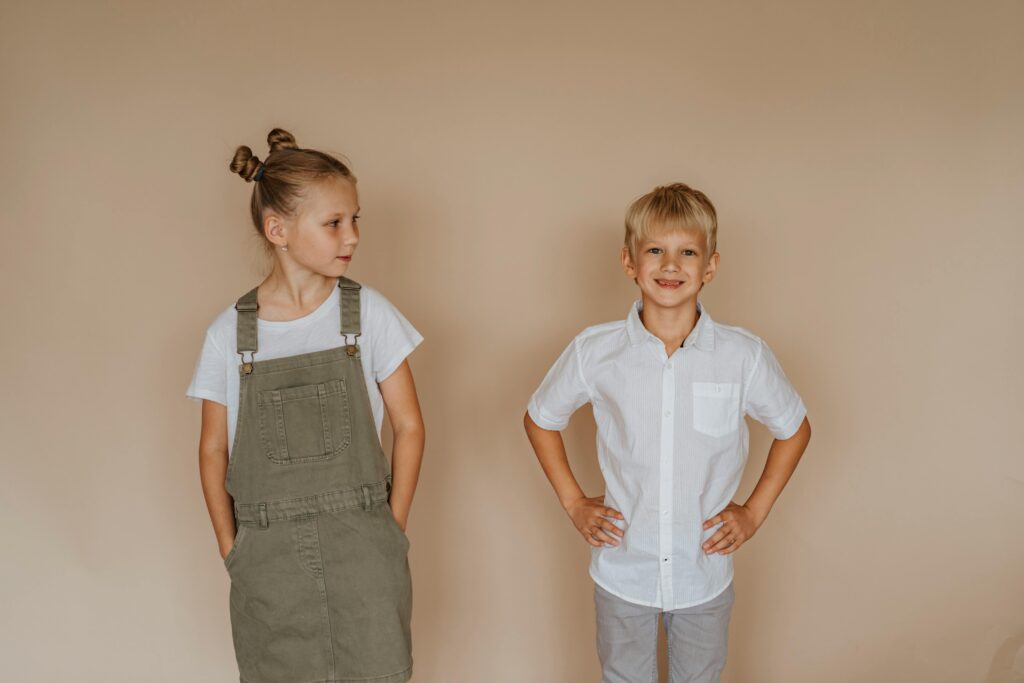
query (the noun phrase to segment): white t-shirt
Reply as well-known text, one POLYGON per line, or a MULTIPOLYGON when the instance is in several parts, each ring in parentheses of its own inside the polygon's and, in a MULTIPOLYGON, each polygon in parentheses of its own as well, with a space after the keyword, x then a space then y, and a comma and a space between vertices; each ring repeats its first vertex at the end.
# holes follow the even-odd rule
MULTIPOLYGON (((381 293, 363 284, 360 291, 361 323, 360 349, 364 376, 379 437, 383 421, 384 404, 378 385, 394 372, 424 338, 381 293)), ((207 330, 204 343, 186 396, 194 400, 208 399, 226 405, 228 410, 228 440, 229 456, 233 444, 238 411, 240 357, 236 350, 237 314, 233 303, 216 317, 207 330)), ((288 321, 257 320, 258 348, 254 360, 259 361, 320 351, 345 345, 344 338, 340 334, 340 289, 335 285, 330 296, 312 312, 300 318, 288 321)))

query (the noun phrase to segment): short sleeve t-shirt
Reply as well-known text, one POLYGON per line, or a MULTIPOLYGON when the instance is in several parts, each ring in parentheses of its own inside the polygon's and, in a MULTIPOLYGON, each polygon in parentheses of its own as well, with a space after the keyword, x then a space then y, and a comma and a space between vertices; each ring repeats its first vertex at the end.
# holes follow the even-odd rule
MULTIPOLYGON (((363 284, 360 291, 361 325, 360 348, 364 375, 376 428, 379 437, 383 423, 384 403, 378 385, 391 375, 421 342, 423 338, 407 319, 379 292, 363 284)), ((233 446, 239 399, 239 365, 241 361, 236 348, 237 328, 237 314, 233 303, 216 317, 209 327, 186 396, 194 400, 212 400, 227 406, 229 455, 233 446)), ((257 320, 258 347, 254 360, 259 361, 320 351, 344 345, 344 339, 340 334, 340 288, 334 287, 331 294, 315 310, 300 318, 287 321, 257 320)))

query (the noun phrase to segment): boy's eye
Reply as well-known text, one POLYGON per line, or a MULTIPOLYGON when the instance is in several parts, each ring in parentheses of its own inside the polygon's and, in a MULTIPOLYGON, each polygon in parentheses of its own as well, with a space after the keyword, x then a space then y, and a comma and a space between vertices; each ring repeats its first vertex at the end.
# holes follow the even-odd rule
POLYGON ((652 247, 647 250, 648 253, 656 254, 661 252, 661 249, 657 247, 652 247))
POLYGON ((688 249, 684 251, 684 255, 690 256, 695 255, 696 255, 696 252, 692 250, 688 249))

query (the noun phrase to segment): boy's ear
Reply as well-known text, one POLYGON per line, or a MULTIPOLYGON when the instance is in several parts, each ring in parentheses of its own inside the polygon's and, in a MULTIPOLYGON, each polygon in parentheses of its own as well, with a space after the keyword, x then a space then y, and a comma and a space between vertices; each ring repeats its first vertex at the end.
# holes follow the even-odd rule
POLYGON ((704 284, 710 283, 715 277, 720 260, 720 254, 716 251, 711 256, 705 268, 705 271, 702 280, 704 284))
POLYGON ((631 257, 627 246, 623 246, 620 255, 620 259, 625 272, 628 277, 635 280, 637 276, 635 265, 631 257))

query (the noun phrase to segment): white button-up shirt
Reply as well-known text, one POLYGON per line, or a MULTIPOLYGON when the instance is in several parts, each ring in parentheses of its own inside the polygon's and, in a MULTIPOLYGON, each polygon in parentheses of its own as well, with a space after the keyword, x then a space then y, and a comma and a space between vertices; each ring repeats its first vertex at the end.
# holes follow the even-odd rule
POLYGON ((706 555, 701 546, 719 527, 703 530, 703 522, 725 508, 737 490, 748 454, 749 437, 744 414, 764 423, 776 438, 785 439, 796 433, 807 411, 766 343, 744 328, 714 323, 701 303, 699 321, 679 349, 666 356, 664 343, 642 326, 638 299, 625 320, 589 327, 576 337, 555 363, 529 401, 529 416, 540 428, 564 430, 573 412, 590 401, 597 427, 597 456, 606 484, 605 503, 625 516, 625 534, 618 547, 592 547, 591 578, 604 589, 629 602, 671 610, 699 604, 712 599, 727 588, 733 576, 732 555, 706 555))

